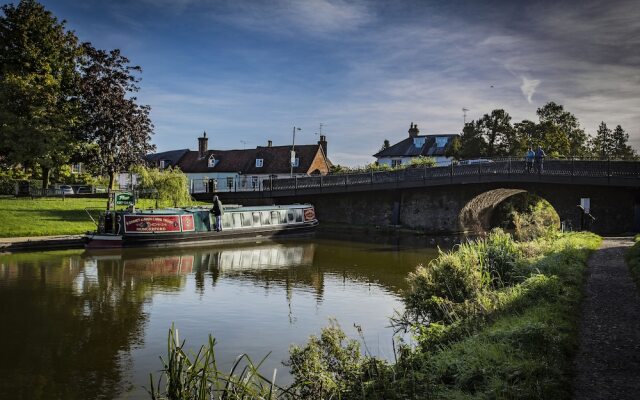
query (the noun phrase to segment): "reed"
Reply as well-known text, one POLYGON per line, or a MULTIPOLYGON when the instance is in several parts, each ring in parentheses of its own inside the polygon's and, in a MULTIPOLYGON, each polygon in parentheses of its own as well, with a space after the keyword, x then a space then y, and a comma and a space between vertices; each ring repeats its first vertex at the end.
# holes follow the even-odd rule
POLYGON ((161 375, 155 384, 153 374, 150 374, 150 386, 147 390, 152 400, 202 400, 216 399, 225 400, 248 399, 273 399, 282 398, 288 394, 288 390, 280 387, 275 383, 277 370, 273 371, 271 378, 267 378, 259 372, 269 354, 256 364, 246 353, 237 357, 229 372, 222 371, 216 363, 215 348, 216 342, 214 337, 209 334, 208 343, 200 347, 197 353, 190 355, 185 351, 185 341, 180 342, 178 329, 172 324, 168 337, 166 358, 160 357, 163 367, 161 371, 161 375))

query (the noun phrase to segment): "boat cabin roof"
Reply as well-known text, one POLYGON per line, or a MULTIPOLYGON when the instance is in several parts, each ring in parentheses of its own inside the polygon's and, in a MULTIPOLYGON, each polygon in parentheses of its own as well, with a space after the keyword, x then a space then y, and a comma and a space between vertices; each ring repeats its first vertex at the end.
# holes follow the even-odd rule
MULTIPOLYGON (((312 207, 311 204, 272 205, 270 206, 244 206, 233 204, 223 205, 224 212, 263 211, 284 210, 293 209, 300 209, 312 207)), ((199 207, 179 208, 149 209, 147 210, 136 209, 134 214, 167 215, 185 214, 211 210, 211 206, 197 206, 199 207)))

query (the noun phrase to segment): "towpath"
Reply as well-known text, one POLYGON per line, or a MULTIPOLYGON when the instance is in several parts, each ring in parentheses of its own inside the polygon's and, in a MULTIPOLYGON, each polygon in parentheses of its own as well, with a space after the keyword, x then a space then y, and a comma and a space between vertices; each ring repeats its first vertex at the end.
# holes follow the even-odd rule
POLYGON ((7 251, 18 251, 43 250, 58 249, 77 248, 83 246, 83 235, 58 235, 56 236, 19 237, 0 238, 0 252, 7 251))
POLYGON ((605 238, 600 249, 595 252, 589 261, 587 283, 580 324, 579 349, 575 362, 575 372, 574 391, 576 400, 615 399, 640 399, 640 293, 632 280, 624 260, 624 251, 633 244, 632 238, 605 238))

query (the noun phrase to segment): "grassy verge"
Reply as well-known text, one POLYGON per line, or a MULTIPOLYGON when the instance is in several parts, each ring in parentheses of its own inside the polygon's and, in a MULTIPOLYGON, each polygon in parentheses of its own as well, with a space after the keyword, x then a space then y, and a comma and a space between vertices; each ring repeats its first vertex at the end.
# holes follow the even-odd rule
MULTIPOLYGON (((2 224, 0 224, 0 237, 43 236, 56 235, 79 234, 95 229, 95 225, 86 214, 85 208, 94 209, 94 219, 97 210, 104 210, 106 206, 106 199, 80 198, 40 198, 36 199, 24 198, 0 198, 0 210, 2 210, 2 224)), ((155 200, 141 199, 137 206, 141 208, 152 208, 155 204, 155 200)))
MULTIPOLYGON (((590 233, 556 234, 524 243, 514 242, 509 235, 496 231, 487 238, 460 246, 454 251, 444 253, 426 266, 420 266, 409 277, 410 289, 404 294, 405 312, 391 319, 396 327, 412 332, 413 344, 400 344, 395 364, 361 353, 359 342, 347 338, 335 321, 303 346, 292 346, 287 364, 295 381, 289 388, 269 388, 268 398, 415 399, 533 399, 540 398, 571 399, 572 362, 577 346, 577 323, 587 260, 592 251, 599 247, 601 238, 590 233)), ((220 393, 218 384, 215 393, 226 398, 241 398, 235 395, 259 387, 263 396, 267 380, 256 372, 251 379, 243 381, 224 375, 224 381, 234 381, 220 393)), ((170 389, 185 379, 171 376, 174 370, 165 364, 164 375, 167 391, 156 388, 153 398, 174 399, 188 398, 168 395, 170 389)), ((213 383, 221 378, 214 364, 192 372, 194 376, 203 378, 209 387, 208 393, 213 393, 213 383)), ((186 359, 185 366, 194 364, 186 359)), ((196 378, 194 384, 203 383, 196 378)))
POLYGON ((635 282, 640 288, 640 235, 638 235, 634 238, 635 244, 629 249, 628 249, 625 255, 625 259, 630 270, 631 275, 635 282))

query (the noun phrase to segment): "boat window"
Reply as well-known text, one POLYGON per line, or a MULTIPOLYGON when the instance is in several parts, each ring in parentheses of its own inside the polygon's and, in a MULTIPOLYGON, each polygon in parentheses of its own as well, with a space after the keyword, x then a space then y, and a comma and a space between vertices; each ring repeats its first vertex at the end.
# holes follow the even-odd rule
POLYGON ((280 217, 280 223, 282 224, 286 224, 287 222, 287 214, 285 210, 281 210, 279 211, 280 217))
POLYGON ((253 226, 260 226, 260 212, 253 212, 252 214, 253 222, 253 226))
POLYGON ((295 214, 295 218, 296 222, 303 222, 303 210, 301 209, 296 209, 294 210, 295 214))
POLYGON ((287 213, 287 218, 289 223, 290 223, 294 221, 294 214, 293 210, 288 210, 287 213))
POLYGON ((238 228, 242 226, 241 221, 241 214, 239 213, 234 213, 232 214, 233 220, 233 224, 234 228, 238 228))
POLYGON ((278 211, 271 211, 271 223, 275 225, 280 223, 280 215, 278 211))
POLYGON ((270 213, 268 212, 261 212, 261 221, 262 225, 270 225, 271 223, 270 213))
POLYGON ((242 215, 242 226, 245 227, 249 227, 252 225, 251 214, 252 213, 247 212, 243 212, 242 215))
POLYGON ((222 222, 223 228, 231 228, 233 223, 232 216, 232 214, 227 213, 222 215, 222 222))

